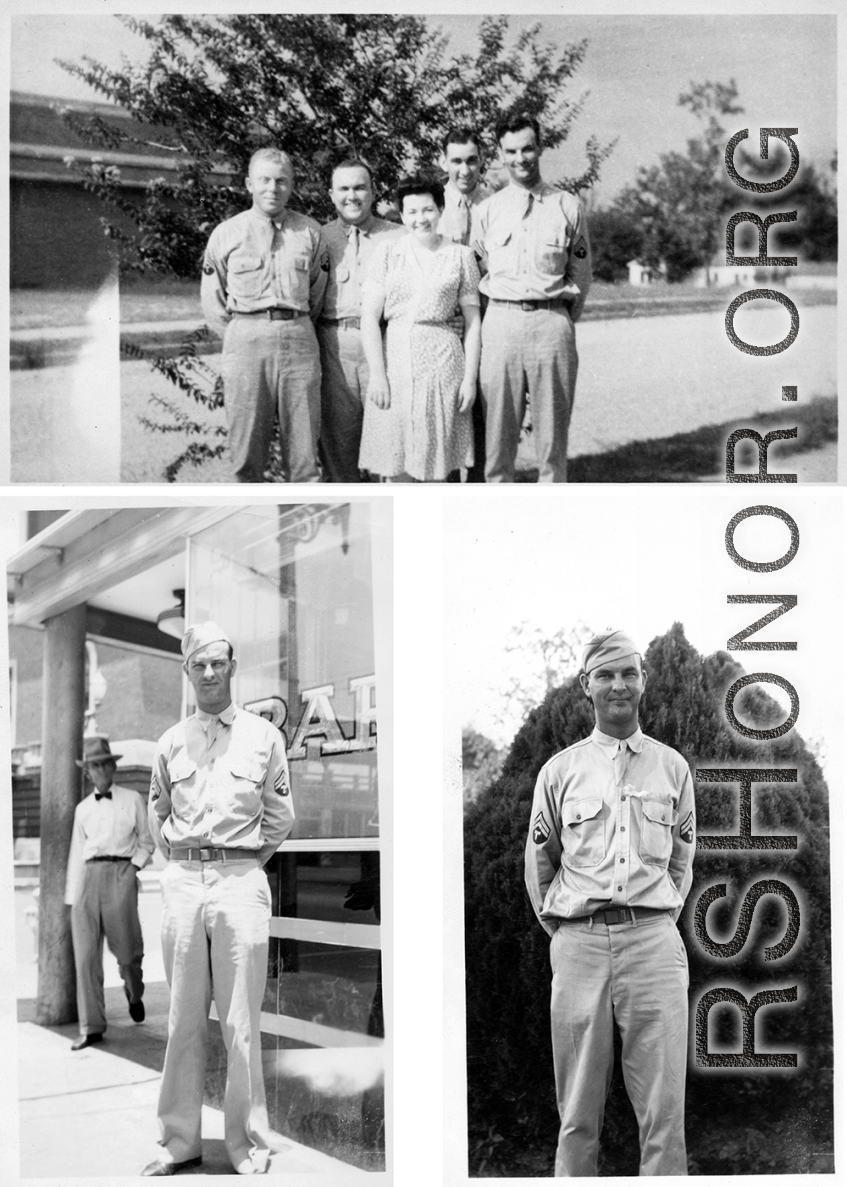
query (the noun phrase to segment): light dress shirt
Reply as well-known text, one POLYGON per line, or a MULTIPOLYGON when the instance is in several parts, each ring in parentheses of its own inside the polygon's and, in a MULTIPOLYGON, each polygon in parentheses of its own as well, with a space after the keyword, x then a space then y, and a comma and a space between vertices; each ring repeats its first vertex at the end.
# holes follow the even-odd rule
POLYGON ((319 224, 307 216, 285 209, 276 220, 253 207, 217 225, 211 235, 204 256, 201 284, 201 302, 207 325, 221 336, 234 313, 253 313, 272 308, 286 308, 316 316, 322 303, 327 280, 328 262, 321 244, 319 224))
POLYGON ((76 805, 66 879, 65 904, 71 904, 75 901, 83 875, 85 862, 93 857, 103 856, 128 857, 139 870, 149 862, 154 849, 154 844, 148 825, 143 798, 136 791, 113 784, 110 789, 113 796, 96 799, 94 793, 88 795, 76 805))
POLYGON ((405 233, 405 228, 395 223, 370 215, 366 221, 356 227, 345 224, 339 217, 321 228, 321 240, 329 258, 329 270, 321 317, 330 320, 361 317, 361 284, 376 243, 389 236, 405 233))
POLYGON ((171 847, 253 849, 263 866, 291 831, 294 815, 284 743, 281 733, 263 718, 230 704, 221 714, 211 715, 199 710, 169 729, 159 741, 153 767, 149 804, 149 823, 156 845, 169 857, 171 847))
POLYGON ((493 192, 486 183, 479 181, 473 191, 469 194, 463 193, 449 181, 444 186, 445 208, 439 220, 438 232, 453 242, 467 246, 470 242, 473 211, 493 192))
POLYGON ((606 907, 645 907, 669 910, 676 919, 691 885, 695 838, 695 813, 693 783, 688 765, 677 751, 643 734, 639 728, 622 742, 595 729, 589 737, 556 754, 540 771, 534 792, 525 857, 526 886, 534 911, 548 934, 555 933, 560 919, 583 917, 606 907))
POLYGON ((529 191, 511 182, 475 209, 471 243, 484 273, 480 291, 488 297, 501 300, 566 300, 573 322, 579 318, 590 286, 591 262, 587 226, 582 204, 576 196, 541 182, 529 191))

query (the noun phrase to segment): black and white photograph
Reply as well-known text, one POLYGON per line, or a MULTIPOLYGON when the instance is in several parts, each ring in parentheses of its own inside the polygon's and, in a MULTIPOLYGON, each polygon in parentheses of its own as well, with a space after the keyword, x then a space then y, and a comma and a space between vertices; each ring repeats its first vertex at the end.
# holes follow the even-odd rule
POLYGON ((362 1179, 386 1183, 391 944, 382 941, 390 920, 390 770, 391 720, 391 502, 358 498, 348 502, 16 510, 8 530, 9 659, 11 686, 11 821, 14 870, 14 963, 6 970, 17 1000, 19 1135, 21 1181, 202 1174, 279 1174, 323 1185, 362 1179))
POLYGON ((10 312, 12 482, 723 482, 728 471, 790 473, 800 482, 837 482, 836 347, 837 246, 836 17, 807 4, 792 12, 577 14, 391 14, 325 13, 116 15, 33 11, 18 4, 11 17, 10 312))
POLYGON ((453 1119, 445 1183, 500 1177, 515 1181, 549 1177, 826 1174, 835 1171, 831 901, 842 901, 830 882, 830 809, 837 821, 845 703, 828 664, 843 653, 841 500, 835 492, 795 492, 764 507, 724 491, 684 491, 672 507, 659 493, 581 492, 568 498, 568 516, 539 515, 538 500, 511 495, 491 506, 474 495, 445 515, 445 737, 457 760, 445 810, 447 896, 465 907, 449 916, 445 955, 450 1044, 445 1047, 445 1115, 453 1119))

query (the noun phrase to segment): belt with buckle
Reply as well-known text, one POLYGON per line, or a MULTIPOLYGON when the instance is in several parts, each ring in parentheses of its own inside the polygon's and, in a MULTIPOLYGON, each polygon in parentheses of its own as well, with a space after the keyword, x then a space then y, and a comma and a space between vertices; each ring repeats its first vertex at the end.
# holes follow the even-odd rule
POLYGON ((130 857, 100 855, 85 859, 89 862, 122 862, 131 861, 130 857))
POLYGON ((320 318, 321 324, 335 326, 340 329, 360 329, 360 325, 361 321, 360 317, 346 317, 342 318, 320 318))
POLYGON ((170 851, 170 859, 180 861, 197 861, 203 863, 214 861, 231 861, 257 859, 257 850, 221 847, 217 848, 209 847, 198 848, 182 847, 172 847, 170 851))
POLYGON ((271 320, 291 320, 309 315, 304 312, 287 308, 274 308, 252 311, 237 311, 235 316, 265 317, 271 320))
POLYGON ((491 297, 490 301, 495 304, 517 307, 524 311, 529 312, 534 311, 540 308, 554 309, 569 306, 570 301, 562 299, 543 299, 521 300, 502 299, 491 297))
POLYGON ((668 914, 667 909, 663 909, 643 907, 603 908, 591 915, 562 919, 563 923, 585 923, 589 921, 604 923, 608 926, 631 923, 635 920, 668 914))

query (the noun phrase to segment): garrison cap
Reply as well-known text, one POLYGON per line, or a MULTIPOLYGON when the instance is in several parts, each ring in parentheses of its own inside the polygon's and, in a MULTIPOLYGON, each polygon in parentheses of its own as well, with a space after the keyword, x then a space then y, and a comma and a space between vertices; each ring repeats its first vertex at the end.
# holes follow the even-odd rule
POLYGON ((594 635, 584 648, 582 659, 582 668, 586 675, 596 668, 604 664, 623 659, 632 654, 636 654, 640 656, 640 652, 633 640, 621 630, 607 631, 594 635))
POLYGON ((214 642, 222 641, 232 646, 229 636, 213 621, 209 620, 199 624, 192 625, 187 628, 182 639, 181 648, 183 656, 186 661, 198 650, 214 642))

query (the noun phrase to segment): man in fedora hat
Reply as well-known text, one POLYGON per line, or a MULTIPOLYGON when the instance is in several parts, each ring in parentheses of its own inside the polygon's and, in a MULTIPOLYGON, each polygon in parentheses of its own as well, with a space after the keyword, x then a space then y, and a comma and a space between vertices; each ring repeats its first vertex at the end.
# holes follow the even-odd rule
POLYGON ((75 1052, 102 1041, 106 1028, 103 963, 103 936, 119 964, 132 1019, 136 1022, 144 1021, 142 965, 143 942, 137 904, 137 872, 149 862, 154 846, 148 826, 143 800, 135 791, 113 784, 119 754, 113 754, 106 737, 98 735, 84 738, 82 760, 76 760, 94 786, 94 792, 81 800, 75 811, 66 882, 65 902, 71 906, 71 928, 75 962, 80 1036, 71 1046, 75 1052))
POLYGON ((692 882, 695 830, 693 783, 688 765, 679 753, 640 732, 637 709, 648 677, 634 641, 621 630, 595 635, 585 647, 579 684, 594 707, 596 724, 591 736, 554 755, 538 774, 525 853, 526 883, 533 909, 551 939, 552 990, 551 1016, 555 1082, 561 1122, 555 1176, 597 1176, 599 1139, 613 1066, 613 1030, 616 1023, 621 1036, 623 1077, 639 1124, 642 1175, 687 1175, 684 1121, 687 1052, 688 960, 676 922, 692 882))
POLYGON ((147 1176, 171 1175, 201 1164, 201 1110, 203 1105, 208 1014, 213 995, 227 1053, 227 1081, 224 1101, 225 1145, 237 1174, 267 1173, 270 1151, 259 1020, 266 982, 271 908, 270 888, 263 868, 291 830, 294 819, 283 736, 269 722, 232 704, 231 681, 237 667, 229 637, 214 621, 188 627, 182 641, 183 665, 196 699, 197 711, 164 733, 158 744, 151 784, 148 816, 155 841, 169 862, 163 874, 162 951, 171 994, 168 1042, 159 1097, 160 1155, 141 1172, 147 1176))

